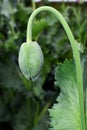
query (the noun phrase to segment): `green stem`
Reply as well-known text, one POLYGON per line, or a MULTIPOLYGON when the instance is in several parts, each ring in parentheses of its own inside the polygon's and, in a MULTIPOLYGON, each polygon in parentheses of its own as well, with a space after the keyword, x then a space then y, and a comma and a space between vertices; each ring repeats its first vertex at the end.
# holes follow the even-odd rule
POLYGON ((83 82, 82 71, 81 67, 80 54, 75 40, 70 28, 69 27, 67 23, 63 17, 60 13, 60 12, 55 9, 51 7, 45 6, 41 7, 40 7, 33 12, 29 19, 27 29, 27 43, 31 42, 32 40, 32 26, 34 19, 38 13, 40 13, 42 11, 48 11, 54 14, 60 22, 62 25, 66 33, 71 44, 71 45, 73 52, 73 56, 75 61, 76 67, 77 84, 78 88, 76 89, 78 89, 79 101, 80 114, 81 124, 82 128, 81 126, 81 130, 86 130, 85 120, 84 109, 84 103, 83 88, 83 82))
POLYGON ((36 8, 35 0, 32 0, 32 4, 33 12, 36 8))

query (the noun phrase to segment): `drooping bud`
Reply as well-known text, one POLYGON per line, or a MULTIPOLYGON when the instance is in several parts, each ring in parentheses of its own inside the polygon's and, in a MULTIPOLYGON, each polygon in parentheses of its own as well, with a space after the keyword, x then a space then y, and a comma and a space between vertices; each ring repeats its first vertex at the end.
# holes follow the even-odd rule
POLYGON ((20 68, 24 76, 28 79, 30 79, 35 80, 39 73, 44 63, 44 59, 42 51, 38 43, 36 42, 33 42, 29 43, 23 43, 20 48, 19 55, 18 59, 20 68))

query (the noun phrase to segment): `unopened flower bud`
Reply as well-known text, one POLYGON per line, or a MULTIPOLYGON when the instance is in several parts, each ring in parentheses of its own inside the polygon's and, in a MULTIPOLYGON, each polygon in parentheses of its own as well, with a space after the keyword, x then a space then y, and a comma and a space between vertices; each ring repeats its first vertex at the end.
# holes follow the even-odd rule
POLYGON ((33 42, 29 43, 23 43, 20 48, 18 62, 19 60, 19 65, 22 72, 24 76, 28 79, 30 79, 35 80, 39 73, 43 65, 44 61, 44 59, 42 51, 38 43, 36 42, 33 42))

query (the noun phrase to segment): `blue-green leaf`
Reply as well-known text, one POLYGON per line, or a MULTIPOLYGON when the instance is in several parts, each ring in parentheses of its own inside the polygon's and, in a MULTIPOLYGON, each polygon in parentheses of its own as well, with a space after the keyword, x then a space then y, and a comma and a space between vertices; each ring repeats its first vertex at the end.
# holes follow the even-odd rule
POLYGON ((86 97, 85 95, 86 99, 85 101, 86 101, 85 103, 86 109, 85 113, 86 115, 86 129, 87 129, 87 85, 86 87, 86 97))
POLYGON ((55 77, 56 81, 55 84, 60 87, 61 91, 60 95, 57 99, 57 103, 55 104, 54 104, 53 108, 49 110, 51 119, 51 124, 50 122, 51 128, 53 130, 81 130, 81 121, 80 117, 79 100, 77 87, 76 76, 75 66, 74 63, 71 61, 65 61, 64 64, 59 64, 56 69, 55 73, 55 77))
POLYGON ((86 120, 86 130, 87 128, 87 70, 86 72, 87 68, 87 55, 83 55, 81 59, 82 59, 82 63, 83 73, 83 78, 84 88, 84 92, 85 102, 85 106, 84 104, 85 108, 86 120))

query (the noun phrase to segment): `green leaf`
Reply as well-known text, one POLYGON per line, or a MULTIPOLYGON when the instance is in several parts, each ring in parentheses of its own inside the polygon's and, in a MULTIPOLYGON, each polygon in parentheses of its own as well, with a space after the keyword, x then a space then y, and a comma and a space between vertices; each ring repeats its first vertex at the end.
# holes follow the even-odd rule
POLYGON ((23 28, 25 26, 28 20, 29 15, 32 13, 32 8, 30 7, 25 7, 23 3, 19 3, 21 4, 18 4, 17 9, 17 13, 16 11, 15 18, 17 19, 23 28))
POLYGON ((34 22, 33 29, 33 38, 36 39, 37 39, 41 32, 43 32, 43 31, 48 25, 45 19, 41 19, 39 20, 34 22))
POLYGON ((84 93, 85 97, 84 95, 85 99, 85 104, 86 110, 85 108, 86 120, 86 130, 87 128, 87 70, 86 72, 87 66, 87 55, 83 55, 82 58, 82 63, 83 73, 83 77, 84 89, 84 93))
POLYGON ((15 11, 13 7, 12 7, 10 2, 9 1, 9 0, 4 1, 6 0, 4 0, 2 3, 1 10, 1 14, 7 17, 8 19, 10 16, 11 15, 15 12, 13 11, 15 11))
POLYGON ((48 130, 48 123, 47 122, 48 116, 47 112, 45 115, 44 113, 44 115, 39 122, 34 128, 33 130, 48 130))
POLYGON ((87 87, 86 90, 86 106, 85 104, 86 108, 86 130, 87 128, 87 87))
POLYGON ((64 64, 59 64, 56 69, 55 73, 55 77, 56 81, 55 84, 60 87, 61 91, 60 95, 57 99, 57 102, 58 103, 54 104, 53 108, 49 110, 51 118, 51 124, 50 122, 52 130, 81 130, 81 126, 80 113, 78 94, 76 79, 75 65, 74 64, 72 61, 65 61, 64 64))
POLYGON ((34 117, 36 110, 35 105, 37 104, 34 104, 34 102, 30 100, 27 102, 23 103, 23 105, 22 105, 17 113, 16 115, 15 113, 15 116, 13 120, 13 130, 20 130, 18 129, 23 130, 28 130, 29 127, 31 130, 32 130, 33 125, 34 117), (35 110, 33 111, 32 107, 33 108, 34 106, 35 110))
POLYGON ((1 67, 0 72, 0 76, 1 74, 0 79, 0 86, 6 88, 12 88, 16 89, 20 88, 21 84, 21 79, 18 72, 16 65, 11 61, 10 62, 10 58, 9 60, 4 62, 0 62, 0 69, 1 67))

